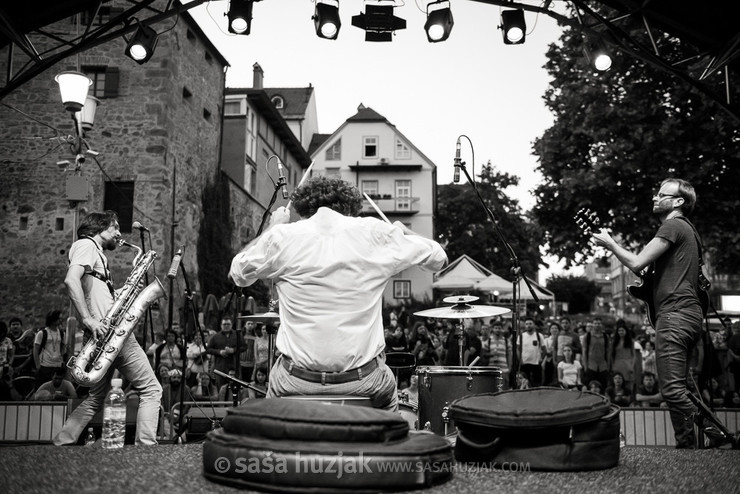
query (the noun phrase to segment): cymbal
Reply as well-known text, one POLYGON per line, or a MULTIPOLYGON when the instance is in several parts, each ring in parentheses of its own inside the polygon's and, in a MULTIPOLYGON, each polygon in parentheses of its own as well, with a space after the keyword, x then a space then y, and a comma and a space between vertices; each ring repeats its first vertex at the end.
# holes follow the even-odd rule
POLYGON ((511 312, 511 309, 503 307, 496 306, 474 305, 470 305, 466 303, 459 303, 449 307, 442 307, 424 310, 414 313, 414 315, 433 318, 447 318, 452 319, 475 318, 491 317, 505 314, 511 312))
POLYGON ((263 314, 257 314, 242 316, 238 316, 237 319, 263 323, 272 322, 276 322, 280 320, 279 313, 270 311, 263 314))

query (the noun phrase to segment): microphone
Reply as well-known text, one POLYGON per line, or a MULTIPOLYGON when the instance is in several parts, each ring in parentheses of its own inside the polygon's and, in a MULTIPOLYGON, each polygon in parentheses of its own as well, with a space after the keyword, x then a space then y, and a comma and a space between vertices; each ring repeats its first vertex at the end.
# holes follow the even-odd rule
POLYGON ((176 278, 177 272, 181 261, 182 255, 182 249, 178 249, 177 253, 173 257, 171 265, 167 274, 167 276, 170 280, 176 278))
POLYGON ((461 159, 460 155, 461 147, 460 138, 458 137, 456 145, 456 154, 454 160, 454 168, 453 183, 459 183, 460 179, 460 175, 461 159))
POLYGON ((278 173, 279 177, 278 183, 282 188, 282 196, 284 200, 288 200, 289 196, 287 189, 287 181, 283 170, 283 166, 279 158, 277 160, 278 173))
POLYGON ((149 229, 144 226, 139 222, 138 221, 134 221, 132 224, 132 228, 138 229, 139 230, 143 232, 149 232, 149 229))

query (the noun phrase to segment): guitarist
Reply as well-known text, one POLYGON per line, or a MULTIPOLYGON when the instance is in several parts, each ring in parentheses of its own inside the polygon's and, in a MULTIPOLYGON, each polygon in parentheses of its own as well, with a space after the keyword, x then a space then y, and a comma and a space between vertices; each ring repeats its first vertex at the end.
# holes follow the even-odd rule
POLYGON ((635 273, 640 273, 651 265, 654 270, 654 284, 652 288, 652 301, 655 310, 656 348, 656 360, 661 392, 664 400, 668 405, 676 440, 676 448, 696 449, 696 439, 694 433, 694 419, 697 414, 697 408, 688 397, 687 380, 690 358, 697 343, 701 339, 703 312, 700 297, 699 277, 700 267, 700 249, 694 229, 685 217, 693 211, 696 201, 695 189, 685 180, 670 178, 662 182, 659 190, 653 197, 653 213, 659 218, 661 225, 653 238, 640 253, 633 253, 620 246, 605 230, 592 234, 595 242, 611 251, 623 265, 635 273))

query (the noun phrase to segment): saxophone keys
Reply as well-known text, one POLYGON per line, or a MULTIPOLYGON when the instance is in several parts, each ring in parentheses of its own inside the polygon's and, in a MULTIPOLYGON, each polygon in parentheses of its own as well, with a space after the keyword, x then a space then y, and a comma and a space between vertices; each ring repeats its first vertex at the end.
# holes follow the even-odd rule
POLYGON ((105 352, 108 353, 112 353, 116 351, 116 347, 115 347, 112 345, 106 345, 105 348, 105 352))

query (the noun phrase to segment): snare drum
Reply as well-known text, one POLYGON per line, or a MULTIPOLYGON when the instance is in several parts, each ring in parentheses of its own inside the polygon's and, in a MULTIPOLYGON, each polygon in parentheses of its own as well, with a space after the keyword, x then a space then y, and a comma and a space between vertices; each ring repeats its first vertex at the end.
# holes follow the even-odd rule
POLYGON ((448 418, 449 406, 456 399, 472 395, 484 393, 494 393, 502 390, 503 382, 502 372, 496 367, 433 366, 417 367, 419 401, 418 406, 418 430, 430 430, 436 434, 446 436, 454 432, 454 423, 448 418))

